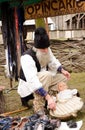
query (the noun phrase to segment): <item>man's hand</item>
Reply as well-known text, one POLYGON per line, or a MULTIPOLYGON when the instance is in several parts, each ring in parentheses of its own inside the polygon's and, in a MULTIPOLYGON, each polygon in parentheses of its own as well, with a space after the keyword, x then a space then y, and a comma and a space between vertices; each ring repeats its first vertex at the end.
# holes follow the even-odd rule
POLYGON ((47 100, 48 104, 48 108, 54 110, 56 109, 56 104, 52 97, 48 94, 47 94, 45 98, 47 100))
POLYGON ((61 71, 64 76, 69 80, 70 78, 70 73, 62 68, 62 70, 61 71))
POLYGON ((6 88, 4 86, 0 86, 0 91, 2 91, 6 88))

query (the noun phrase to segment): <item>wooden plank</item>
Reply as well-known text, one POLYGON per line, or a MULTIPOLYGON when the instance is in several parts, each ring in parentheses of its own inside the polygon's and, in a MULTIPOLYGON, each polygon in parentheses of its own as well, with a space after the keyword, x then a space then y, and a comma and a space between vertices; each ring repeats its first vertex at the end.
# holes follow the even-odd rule
POLYGON ((17 113, 21 112, 28 109, 28 107, 24 107, 24 108, 16 110, 9 112, 5 112, 7 113, 0 114, 0 116, 7 116, 17 113))

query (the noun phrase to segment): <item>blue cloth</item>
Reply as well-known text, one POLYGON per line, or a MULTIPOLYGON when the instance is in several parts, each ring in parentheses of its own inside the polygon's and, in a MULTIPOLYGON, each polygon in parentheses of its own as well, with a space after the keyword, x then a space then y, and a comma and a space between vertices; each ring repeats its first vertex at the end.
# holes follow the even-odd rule
POLYGON ((61 73, 62 67, 61 65, 57 70, 57 71, 61 73))
POLYGON ((40 87, 37 91, 36 89, 36 93, 37 93, 43 97, 44 97, 48 94, 47 93, 43 88, 42 86, 41 89, 40 87))

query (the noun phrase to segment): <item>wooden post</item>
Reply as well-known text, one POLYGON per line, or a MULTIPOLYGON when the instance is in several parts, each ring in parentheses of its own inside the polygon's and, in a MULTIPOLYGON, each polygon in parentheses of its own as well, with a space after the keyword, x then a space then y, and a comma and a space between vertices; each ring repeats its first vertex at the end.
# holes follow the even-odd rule
POLYGON ((19 28, 18 16, 17 12, 17 8, 15 7, 14 15, 15 19, 15 36, 16 42, 17 54, 17 58, 18 70, 18 74, 19 76, 20 68, 20 59, 21 53, 20 40, 19 34, 19 30, 18 26, 19 28))
POLYGON ((0 86, 0 114, 5 112, 5 100, 4 96, 3 91, 5 87, 4 86, 0 86))
POLYGON ((45 22, 46 30, 49 37, 49 32, 48 21, 47 16, 45 19, 45 22))

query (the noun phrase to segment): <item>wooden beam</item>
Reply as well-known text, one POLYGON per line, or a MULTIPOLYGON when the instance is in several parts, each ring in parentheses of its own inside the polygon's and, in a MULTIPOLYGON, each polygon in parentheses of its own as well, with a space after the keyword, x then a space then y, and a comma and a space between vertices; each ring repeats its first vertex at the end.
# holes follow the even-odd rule
POLYGON ((28 109, 28 107, 26 107, 21 109, 20 109, 9 112, 8 112, 1 114, 0 115, 1 116, 8 116, 12 114, 18 113, 24 111, 28 109))

